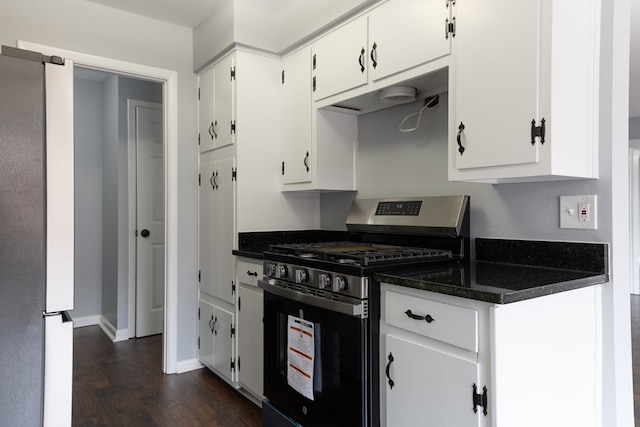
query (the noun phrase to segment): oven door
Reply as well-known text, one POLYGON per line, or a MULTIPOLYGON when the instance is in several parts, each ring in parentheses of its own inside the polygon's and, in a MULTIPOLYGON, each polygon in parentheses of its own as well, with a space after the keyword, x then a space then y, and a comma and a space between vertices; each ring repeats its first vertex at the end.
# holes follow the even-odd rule
POLYGON ((351 310, 342 303, 337 306, 338 311, 332 310, 330 300, 322 301, 316 297, 260 282, 260 287, 264 288, 264 394, 271 404, 304 426, 367 426, 367 369, 368 363, 366 355, 368 319, 340 312, 345 311, 359 312, 357 308, 351 310), (292 347, 288 333, 291 319, 302 319, 313 324, 314 355, 312 389, 311 399, 289 385, 293 378, 288 378, 289 352, 292 347))

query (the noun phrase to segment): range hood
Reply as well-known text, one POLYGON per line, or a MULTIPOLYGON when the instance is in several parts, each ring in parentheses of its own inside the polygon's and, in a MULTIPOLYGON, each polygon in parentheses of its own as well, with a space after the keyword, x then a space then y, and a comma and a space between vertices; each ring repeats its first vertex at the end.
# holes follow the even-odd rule
POLYGON ((419 101, 432 96, 447 92, 448 90, 448 68, 445 68, 408 80, 396 83, 394 85, 364 94, 324 107, 324 109, 357 115, 360 115, 392 107, 403 103, 419 101), (411 91, 414 93, 414 99, 409 99, 411 91), (394 98, 398 102, 393 102, 394 98))

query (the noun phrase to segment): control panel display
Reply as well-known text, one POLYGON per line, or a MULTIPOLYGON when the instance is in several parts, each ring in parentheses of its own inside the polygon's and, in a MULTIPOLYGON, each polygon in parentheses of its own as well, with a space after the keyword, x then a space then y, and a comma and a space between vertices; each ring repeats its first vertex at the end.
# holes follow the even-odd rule
POLYGON ((420 212, 422 201, 395 201, 391 202, 379 202, 376 209, 375 215, 412 216, 418 216, 420 212))

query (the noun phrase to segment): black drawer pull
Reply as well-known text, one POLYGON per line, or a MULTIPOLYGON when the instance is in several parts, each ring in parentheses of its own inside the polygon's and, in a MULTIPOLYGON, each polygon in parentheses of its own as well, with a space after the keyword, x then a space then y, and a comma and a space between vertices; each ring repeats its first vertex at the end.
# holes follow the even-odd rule
POLYGON ((258 273, 256 272, 251 272, 249 269, 247 272, 247 275, 257 277, 258 275, 258 273))
POLYGON ((431 315, 427 314, 426 316, 422 316, 413 314, 411 310, 408 310, 404 313, 409 317, 416 320, 424 320, 428 323, 430 323, 434 321, 435 320, 431 315))

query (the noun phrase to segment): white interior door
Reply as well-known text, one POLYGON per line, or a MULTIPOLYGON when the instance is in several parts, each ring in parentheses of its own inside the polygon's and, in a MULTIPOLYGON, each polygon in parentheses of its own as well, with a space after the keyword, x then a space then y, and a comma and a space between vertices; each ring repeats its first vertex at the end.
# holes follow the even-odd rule
POLYGON ((156 106, 136 106, 136 181, 137 205, 136 213, 137 233, 136 256, 136 336, 139 337, 163 333, 164 303, 164 206, 163 115, 161 104, 156 106))

